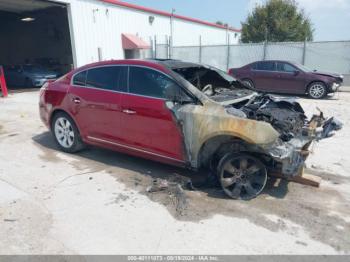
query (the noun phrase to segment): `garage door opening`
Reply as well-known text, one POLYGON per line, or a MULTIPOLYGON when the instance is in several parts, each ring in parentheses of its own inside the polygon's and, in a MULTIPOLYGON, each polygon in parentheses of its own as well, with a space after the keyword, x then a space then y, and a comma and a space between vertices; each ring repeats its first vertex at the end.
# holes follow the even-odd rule
POLYGON ((67 6, 52 1, 30 0, 0 0, 0 34, 1 38, 0 45, 0 65, 4 65, 5 77, 9 89, 36 87, 42 86, 48 79, 57 78, 71 70, 73 66, 73 59, 67 6))

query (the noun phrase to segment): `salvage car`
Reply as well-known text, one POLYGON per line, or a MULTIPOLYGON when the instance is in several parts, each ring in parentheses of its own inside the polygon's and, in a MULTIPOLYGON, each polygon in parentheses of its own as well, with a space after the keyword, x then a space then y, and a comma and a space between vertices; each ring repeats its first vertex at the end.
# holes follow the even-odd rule
POLYGON ((335 73, 319 72, 315 70, 311 70, 304 66, 295 62, 272 60, 260 61, 249 64, 239 68, 232 68, 229 70, 229 74, 240 80, 250 87, 260 91, 275 93, 297 94, 302 95, 307 94, 310 98, 317 99, 323 98, 328 94, 335 93, 341 85, 343 81, 343 76, 335 73))
POLYGON ((58 75, 57 73, 44 68, 38 65, 17 65, 15 66, 7 66, 4 68, 4 72, 7 84, 12 87, 40 87, 44 85, 48 80, 52 80, 56 79, 58 75))
POLYGON ((165 163, 197 170, 205 169, 214 171, 225 193, 230 197, 236 199, 250 199, 256 197, 264 189, 269 172, 280 172, 286 177, 292 177, 298 174, 308 154, 308 149, 313 141, 328 137, 341 128, 341 123, 333 118, 325 118, 322 113, 307 119, 301 106, 293 99, 257 93, 226 73, 210 66, 173 60, 121 60, 95 63, 74 70, 54 82, 46 83, 41 89, 39 106, 41 119, 51 131, 58 146, 64 152, 73 153, 83 149, 85 145, 94 145, 165 163))

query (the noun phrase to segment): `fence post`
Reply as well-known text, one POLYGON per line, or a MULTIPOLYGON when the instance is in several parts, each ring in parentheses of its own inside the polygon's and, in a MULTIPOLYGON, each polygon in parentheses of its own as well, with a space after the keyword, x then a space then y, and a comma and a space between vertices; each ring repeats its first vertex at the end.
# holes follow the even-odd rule
POLYGON ((172 36, 169 36, 168 41, 168 59, 172 59, 173 54, 172 53, 171 40, 172 42, 171 37, 172 36))
POLYGON ((157 59, 157 38, 155 34, 154 39, 154 58, 157 59))
POLYGON ((230 70, 229 69, 230 63, 230 35, 228 35, 227 44, 227 60, 226 71, 230 70))
POLYGON ((268 44, 267 40, 264 41, 263 52, 263 60, 266 60, 267 46, 267 42, 268 44))
POLYGON ((169 42, 167 34, 165 37, 166 45, 165 43, 166 49, 166 59, 170 58, 169 57, 169 42))
POLYGON ((151 54, 150 54, 152 59, 154 59, 154 46, 152 37, 150 35, 149 39, 150 43, 150 48, 151 46, 150 50, 151 54))
POLYGON ((306 53, 306 41, 307 41, 305 37, 303 48, 302 63, 302 65, 305 65, 306 53))
POLYGON ((199 37, 199 63, 203 62, 202 61, 202 47, 201 34, 199 37))

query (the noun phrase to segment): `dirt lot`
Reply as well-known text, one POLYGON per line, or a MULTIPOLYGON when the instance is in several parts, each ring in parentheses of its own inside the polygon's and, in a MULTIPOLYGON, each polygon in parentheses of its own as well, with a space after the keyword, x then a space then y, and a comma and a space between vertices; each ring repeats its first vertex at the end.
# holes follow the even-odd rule
POLYGON ((178 186, 162 192, 147 193, 146 189, 156 177, 175 180, 180 176, 194 176, 198 179, 198 174, 98 148, 91 148, 76 155, 65 154, 58 151, 51 136, 41 122, 38 115, 38 91, 12 94, 8 99, 0 99, 0 254, 7 254, 174 254, 319 254, 350 253, 350 93, 341 93, 333 98, 320 101, 301 99, 305 109, 314 112, 317 105, 327 115, 333 115, 341 119, 346 127, 335 136, 314 145, 312 154, 307 162, 308 172, 320 175, 323 179, 320 189, 271 179, 264 193, 252 201, 236 201, 228 199, 216 188, 202 188, 196 191, 182 191, 178 186))

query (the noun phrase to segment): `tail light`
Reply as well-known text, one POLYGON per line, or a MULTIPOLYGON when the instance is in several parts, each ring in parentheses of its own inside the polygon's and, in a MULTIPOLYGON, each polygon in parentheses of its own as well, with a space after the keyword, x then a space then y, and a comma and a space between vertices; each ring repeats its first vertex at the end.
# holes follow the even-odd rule
POLYGON ((46 81, 44 85, 40 88, 40 96, 43 95, 43 94, 48 87, 51 82, 54 82, 52 81, 46 81))

